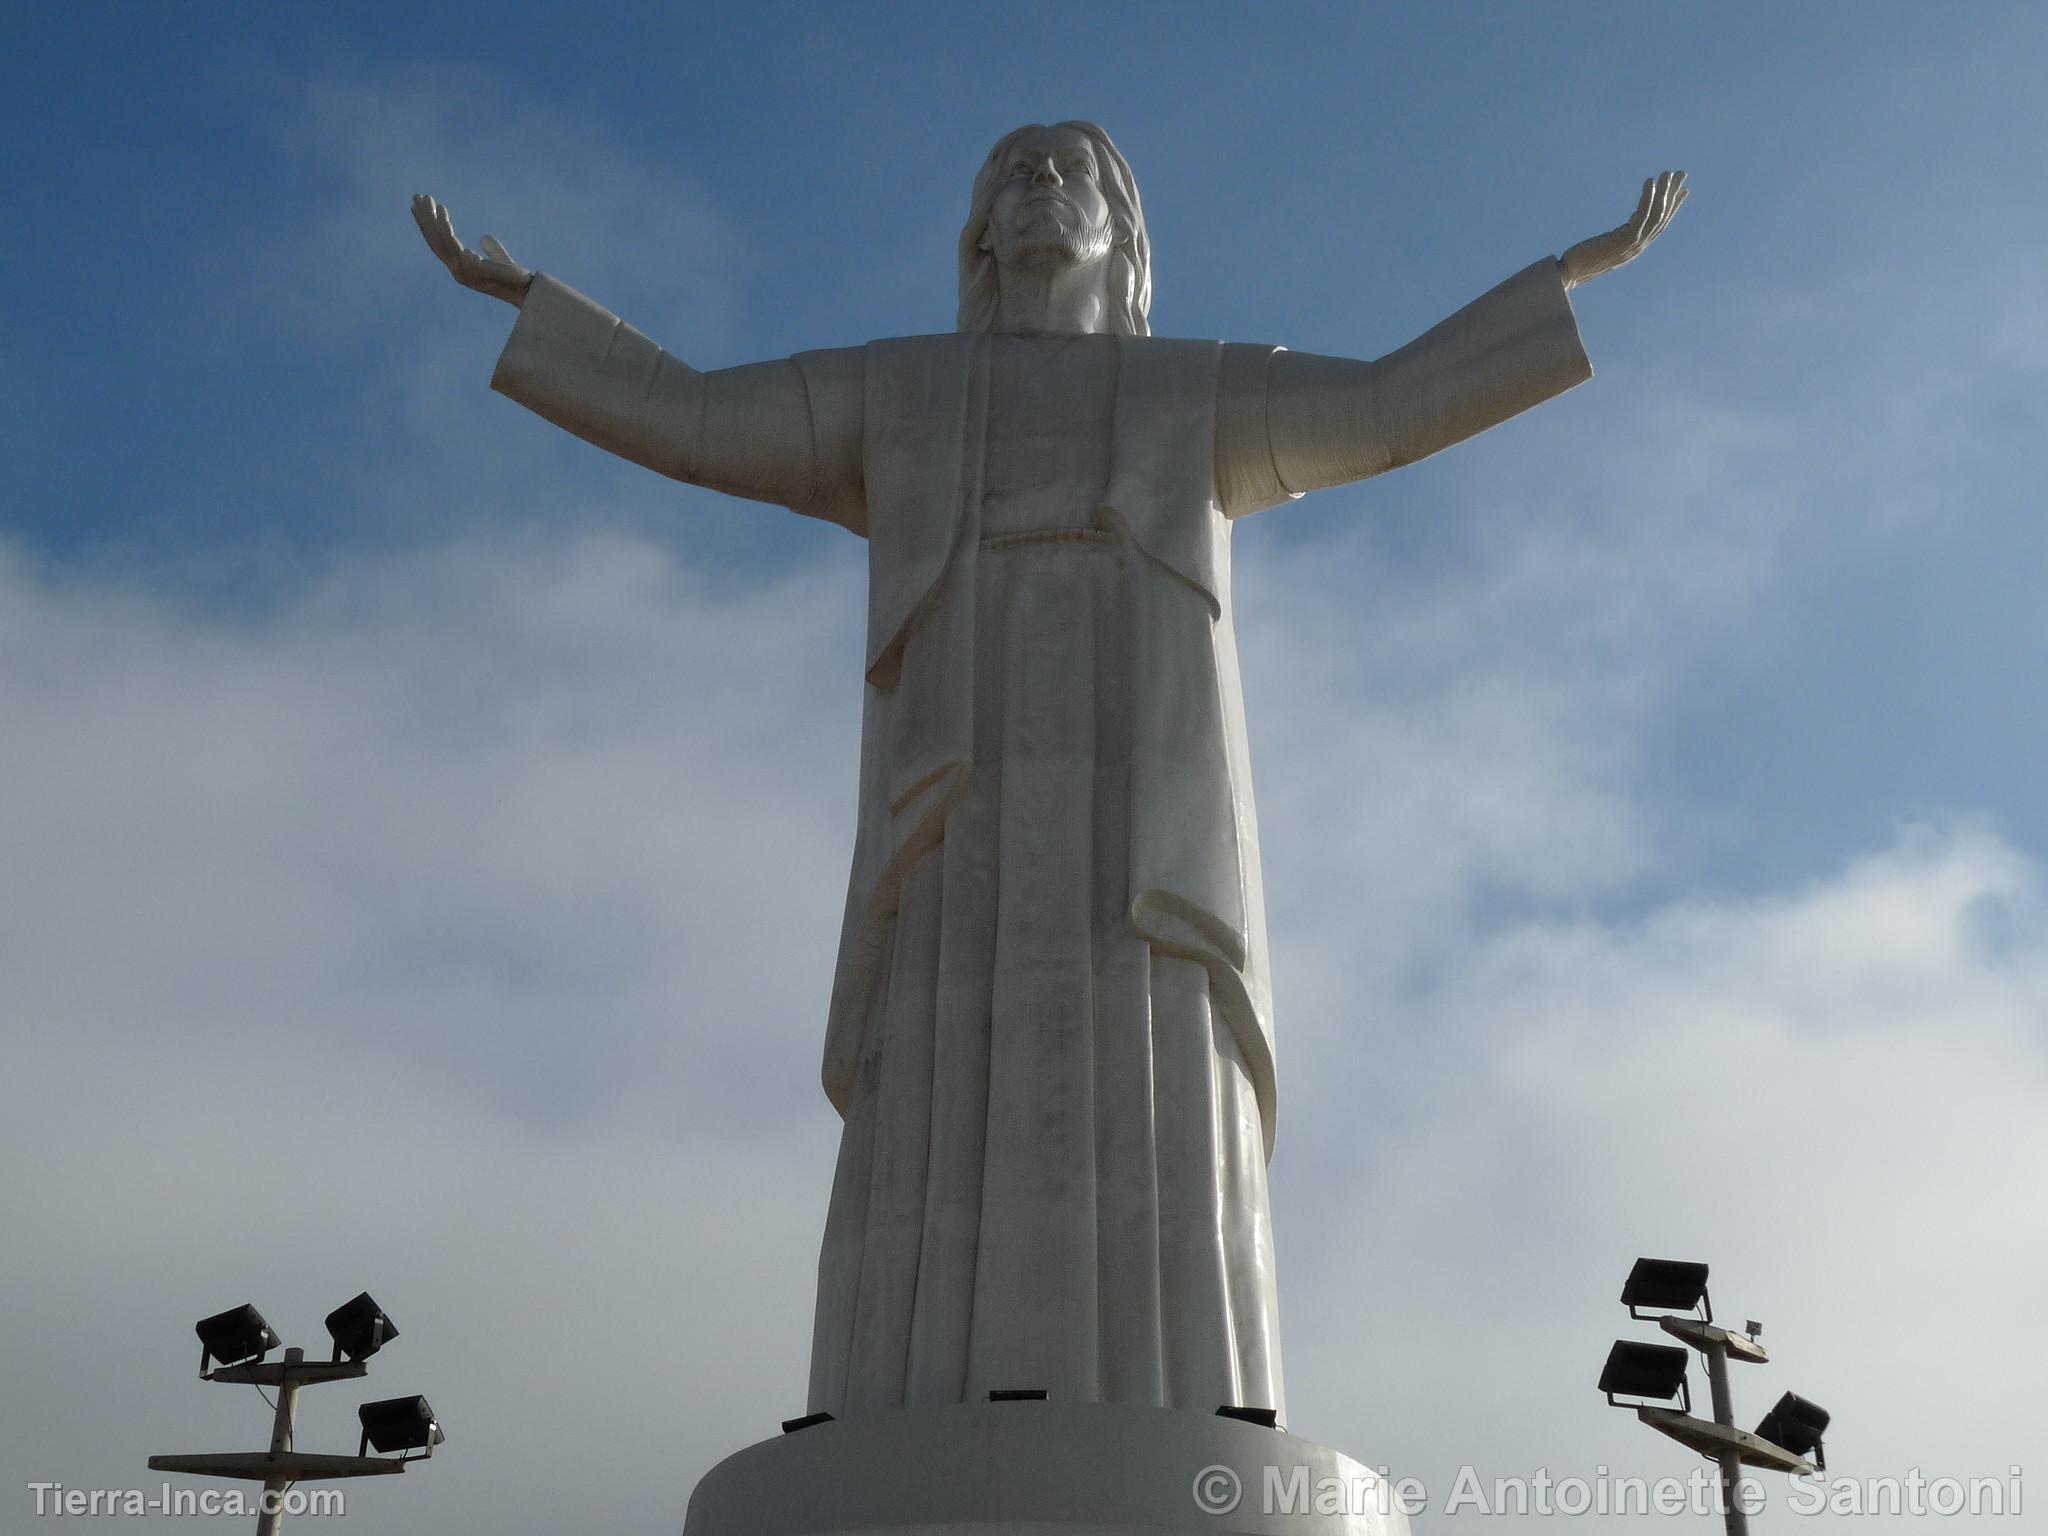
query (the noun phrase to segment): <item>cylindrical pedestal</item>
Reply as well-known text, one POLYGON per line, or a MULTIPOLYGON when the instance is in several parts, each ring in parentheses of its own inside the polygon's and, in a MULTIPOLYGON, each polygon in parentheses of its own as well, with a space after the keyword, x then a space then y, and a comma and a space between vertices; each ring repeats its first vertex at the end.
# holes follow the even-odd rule
POLYGON ((1290 1435, 1235 1420, 1174 1410, 1102 1404, 1007 1402, 892 1411, 816 1426, 749 1447, 717 1465, 699 1484, 690 1501, 683 1536, 1155 1536, 1178 1532, 1231 1536, 1409 1536, 1409 1523, 1381 1477, 1349 1457, 1290 1435))

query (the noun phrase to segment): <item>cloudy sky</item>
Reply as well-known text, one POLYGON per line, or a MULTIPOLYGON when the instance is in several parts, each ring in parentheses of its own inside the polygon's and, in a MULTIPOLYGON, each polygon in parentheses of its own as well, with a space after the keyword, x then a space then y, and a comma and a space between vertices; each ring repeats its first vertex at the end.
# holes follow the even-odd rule
MULTIPOLYGON (((1778 1361, 1735 1382, 1746 1419, 1789 1386, 1835 1410, 1830 1462, 1844 1476, 2023 1477, 2030 1509, 2048 1504, 2040 1298, 2048 1270, 2048 800, 2042 797, 2048 212, 2039 195, 2048 10, 1860 4, 665 6, 34 7, 9 23, 0 397, 0 1528, 33 1528, 31 1482, 151 1488, 150 1452, 260 1446, 269 1416, 251 1391, 195 1383, 193 1319, 247 1299, 309 1347, 328 1308, 368 1286, 405 1332, 374 1365, 375 1395, 426 1392, 451 1436, 430 1467, 352 1492, 347 1530, 673 1531, 701 1471, 802 1408, 813 1271, 837 1132, 816 1068, 852 827, 863 551, 840 531, 655 479, 568 439, 485 388, 511 312, 451 285, 406 215, 421 190, 706 368, 951 324, 953 241, 980 155, 1019 121, 1096 118, 1134 162, 1154 235, 1158 331, 1377 356, 1533 260, 1620 221, 1648 173, 1685 168, 1694 196, 1650 256, 1575 296, 1596 380, 1450 456, 1241 525, 1238 600, 1266 853, 1282 1046, 1276 1208, 1293 1428, 1430 1486, 1424 1531, 1511 1531, 1539 1523, 1441 1507, 1457 1476, 1684 1475, 1695 1464, 1593 1391, 1635 1254, 1709 1259, 1721 1312, 1763 1320, 1778 1361)), ((358 1392, 309 1393, 300 1443, 351 1449, 358 1392)), ((1895 1529, 1846 1515, 1795 1528, 1895 1529)))

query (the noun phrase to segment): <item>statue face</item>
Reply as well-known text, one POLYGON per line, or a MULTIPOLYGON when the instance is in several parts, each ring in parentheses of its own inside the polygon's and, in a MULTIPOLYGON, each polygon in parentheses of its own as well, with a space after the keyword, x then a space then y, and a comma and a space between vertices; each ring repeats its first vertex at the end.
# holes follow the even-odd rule
POLYGON ((1003 180, 991 205, 986 239, 999 267, 1056 262, 1077 266, 1104 258, 1113 242, 1108 204, 1099 185, 1095 152, 1087 136, 1073 129, 1045 128, 1021 136, 1011 147, 1003 180))

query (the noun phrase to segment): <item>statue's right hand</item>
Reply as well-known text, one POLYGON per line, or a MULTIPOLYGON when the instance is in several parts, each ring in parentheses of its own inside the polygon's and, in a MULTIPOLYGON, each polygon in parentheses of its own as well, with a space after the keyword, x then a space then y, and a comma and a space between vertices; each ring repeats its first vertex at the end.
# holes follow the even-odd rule
POLYGON ((494 236, 484 236, 485 255, 465 248, 455 233, 448 210, 427 194, 416 195, 412 201, 412 213, 430 249, 461 285, 520 307, 534 274, 517 264, 494 236))

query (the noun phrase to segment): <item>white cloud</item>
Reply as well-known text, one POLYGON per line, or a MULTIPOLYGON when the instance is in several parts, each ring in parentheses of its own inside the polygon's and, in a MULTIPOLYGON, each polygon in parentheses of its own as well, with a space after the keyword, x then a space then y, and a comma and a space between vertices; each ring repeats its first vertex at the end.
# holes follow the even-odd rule
POLYGON ((493 74, 467 67, 413 68, 272 78, 280 144, 318 186, 304 217, 277 231, 260 254, 261 286, 284 316, 330 344, 383 331, 398 313, 419 314, 424 295, 445 307, 468 301, 481 312, 491 304, 456 293, 427 251, 408 211, 414 192, 430 192, 449 205, 466 244, 494 231, 524 263, 577 276, 622 307, 704 342, 722 340, 730 310, 736 238, 693 171, 652 147, 629 144, 493 74), (416 281, 433 275, 439 288, 416 281))
POLYGON ((1673 683, 1772 588, 1785 506, 1797 491, 1770 478, 1792 435, 1770 421, 1660 398, 1622 439, 1629 447, 1594 459, 1582 452, 1586 423, 1556 416, 1563 446, 1538 444, 1536 464, 1503 500, 1502 481, 1448 459, 1417 472, 1434 478, 1406 489, 1377 482, 1331 496, 1336 516, 1311 538, 1289 543, 1283 507, 1237 532, 1238 614, 1267 858, 1285 1051, 1304 1040, 1354 1038, 1361 1007, 1385 1014, 1412 980, 1458 960, 1502 910, 1577 908, 1620 899, 1716 833, 1645 791, 1646 739, 1671 708, 1673 683), (1378 504, 1391 492, 1443 503, 1426 557, 1403 556, 1378 504))
POLYGON ((1711 1260, 1720 1313, 1764 1318, 1777 1364, 1736 1378, 1739 1409, 1752 1421, 1788 1386, 1835 1409, 1834 1471, 1856 1475, 2000 1476, 2032 1454, 2047 1427, 2023 1371, 2000 1375, 1988 1363, 2039 1352, 2033 1293, 2048 1261, 2048 1231, 2032 1193, 2048 1181, 2048 916, 2037 866, 1982 829, 1922 829, 1800 892, 1754 900, 1676 902, 1629 924, 1534 923, 1474 948, 1448 985, 1417 1000, 1415 1060, 1391 1059, 1369 1101, 1382 1127, 1341 1145, 1344 1171, 1325 1168, 1318 1196, 1343 1217, 1289 1251, 1292 1311, 1333 1325, 1296 1370, 1297 1419, 1344 1420, 1363 1451, 1400 1461, 1443 1493, 1468 1457, 1487 1477, 1616 1471, 1683 1476, 1690 1459, 1603 1405, 1591 1388, 1610 1337, 1644 1334, 1611 1300, 1636 1253, 1711 1260), (1427 1091, 1404 1091, 1410 1068, 1427 1091), (1363 1382, 1347 1365, 1374 1362, 1363 1382))
POLYGON ((195 1052, 244 1052, 252 1091, 267 1049, 292 1038, 340 1067, 358 1054, 432 1074, 468 1097, 530 1104, 538 1121, 631 1096, 676 1072, 683 1108, 733 1113, 716 1084, 677 1069, 675 1038, 698 1035, 726 1067, 756 1069, 764 1026, 805 1038, 830 955, 779 956, 769 921, 829 930, 837 913, 857 706, 859 575, 843 564, 748 592, 721 591, 644 544, 597 536, 564 545, 469 546, 344 568, 300 602, 261 620, 210 618, 119 587, 45 588, 19 566, 0 569, 10 665, 0 680, 10 730, 0 824, 10 1000, 17 1017, 49 1031, 86 1027, 116 1040, 173 1035, 195 1052), (758 976, 707 960, 745 953, 761 961, 758 976), (706 1016, 652 1032, 648 1023, 694 1007, 706 1016), (755 1018, 744 1032, 707 1027, 717 1018, 755 1018))

